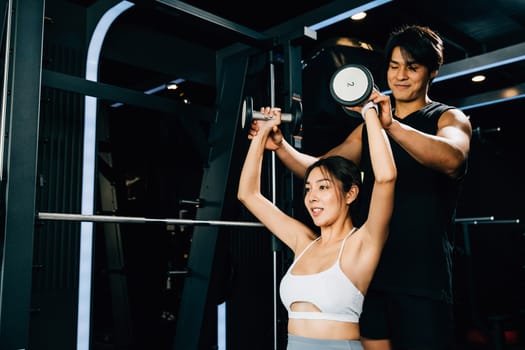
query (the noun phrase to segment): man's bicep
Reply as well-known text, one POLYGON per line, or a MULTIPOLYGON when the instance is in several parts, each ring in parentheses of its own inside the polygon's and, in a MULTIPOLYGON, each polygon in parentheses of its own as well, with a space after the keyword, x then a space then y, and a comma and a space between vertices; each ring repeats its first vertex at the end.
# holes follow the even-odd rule
POLYGON ((362 147, 362 124, 352 131, 344 141, 330 150, 322 156, 324 158, 329 156, 336 155, 342 156, 355 162, 359 163, 361 155, 362 147))

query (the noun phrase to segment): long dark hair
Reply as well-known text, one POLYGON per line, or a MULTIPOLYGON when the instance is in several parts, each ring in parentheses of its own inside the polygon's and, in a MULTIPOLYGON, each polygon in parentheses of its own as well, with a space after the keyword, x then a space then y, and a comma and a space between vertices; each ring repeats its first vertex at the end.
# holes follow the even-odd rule
MULTIPOLYGON (((336 155, 320 159, 308 167, 305 173, 303 187, 305 187, 307 178, 313 169, 319 168, 332 178, 340 181, 341 185, 340 191, 344 193, 348 192, 353 185, 357 186, 360 190, 362 183, 362 178, 360 168, 352 161, 344 157, 336 155)), ((350 215, 353 221, 355 218, 353 214, 357 212, 353 208, 357 206, 359 195, 356 200, 350 204, 350 215)))

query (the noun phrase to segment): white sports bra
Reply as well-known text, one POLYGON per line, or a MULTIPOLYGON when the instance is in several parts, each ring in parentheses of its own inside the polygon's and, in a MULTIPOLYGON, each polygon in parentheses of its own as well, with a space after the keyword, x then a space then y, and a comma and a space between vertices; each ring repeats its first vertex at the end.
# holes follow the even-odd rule
POLYGON ((288 312, 288 317, 298 319, 314 319, 331 320, 347 322, 358 322, 362 309, 364 299, 363 295, 341 269, 340 264, 341 257, 346 240, 357 229, 354 227, 345 238, 343 241, 335 264, 328 269, 318 273, 309 275, 293 275, 291 271, 296 263, 303 255, 320 237, 310 243, 293 262, 281 281, 280 288, 280 294, 281 300, 288 312), (314 304, 321 312, 295 312, 291 310, 291 305, 295 302, 305 302, 314 304))

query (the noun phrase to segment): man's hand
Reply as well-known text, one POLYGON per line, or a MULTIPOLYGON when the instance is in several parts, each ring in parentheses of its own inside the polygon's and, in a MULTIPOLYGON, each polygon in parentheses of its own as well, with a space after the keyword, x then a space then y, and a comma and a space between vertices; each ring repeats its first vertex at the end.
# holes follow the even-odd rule
POLYGON ((393 121, 391 100, 390 96, 379 93, 377 90, 373 90, 371 95, 369 99, 379 106, 379 114, 378 116, 384 129, 387 130, 389 129, 393 121))
POLYGON ((366 101, 363 105, 350 107, 344 107, 350 110, 354 111, 360 114, 362 113, 362 107, 369 101, 375 103, 379 108, 379 112, 378 117, 380 120, 383 128, 386 130, 391 126, 393 120, 392 111, 391 101, 390 96, 379 93, 375 88, 371 93, 371 94, 367 102, 366 101))

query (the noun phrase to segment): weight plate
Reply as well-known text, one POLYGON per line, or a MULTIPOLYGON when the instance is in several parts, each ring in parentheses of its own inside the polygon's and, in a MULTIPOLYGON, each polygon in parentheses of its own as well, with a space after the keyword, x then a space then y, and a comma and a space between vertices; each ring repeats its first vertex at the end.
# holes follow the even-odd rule
POLYGON ((358 106, 367 100, 371 93, 374 85, 372 75, 368 69, 361 65, 351 64, 340 67, 333 75, 330 82, 330 90, 333 97, 338 103, 344 106, 358 106))

